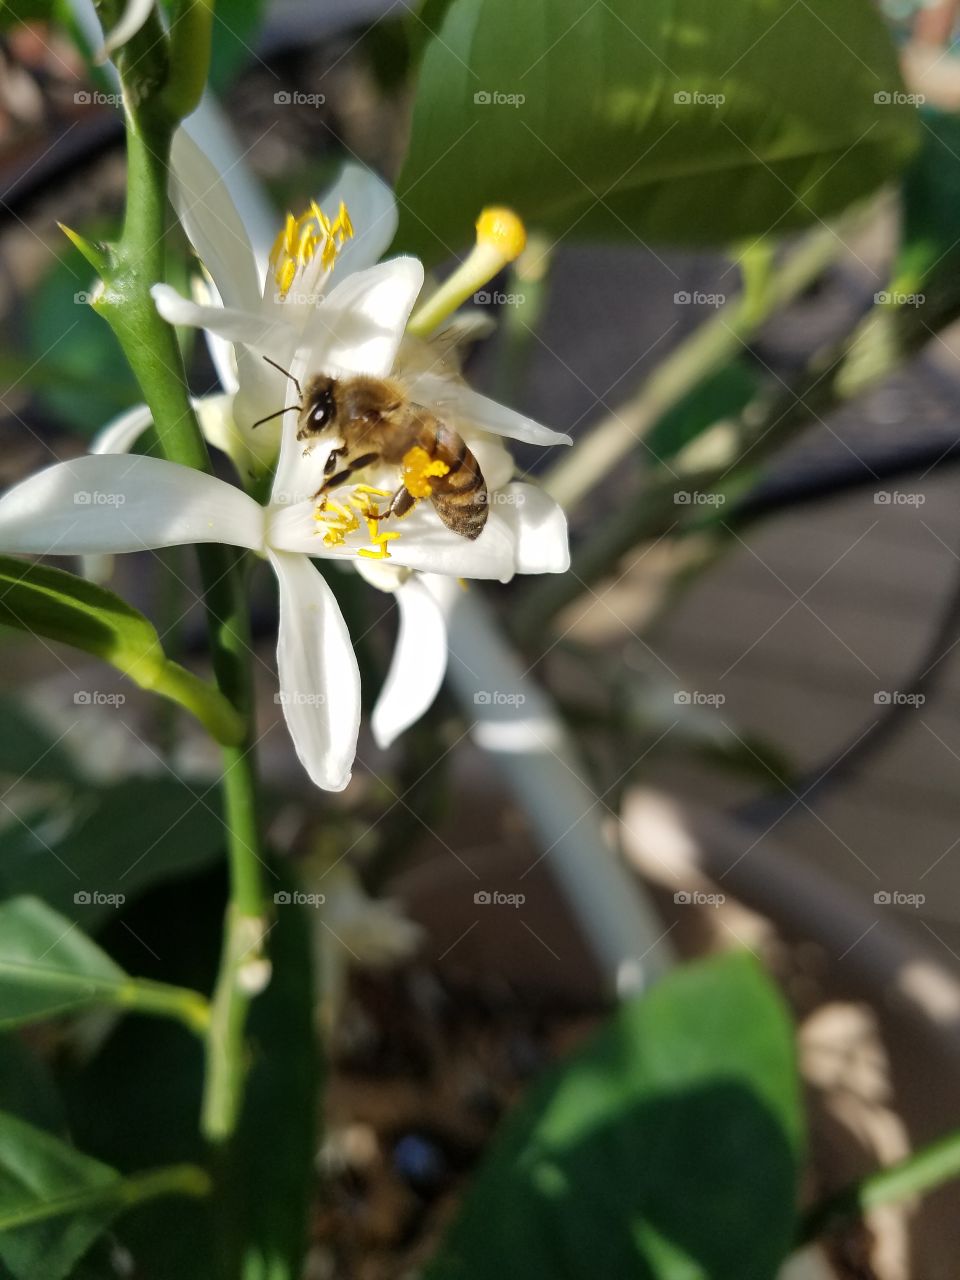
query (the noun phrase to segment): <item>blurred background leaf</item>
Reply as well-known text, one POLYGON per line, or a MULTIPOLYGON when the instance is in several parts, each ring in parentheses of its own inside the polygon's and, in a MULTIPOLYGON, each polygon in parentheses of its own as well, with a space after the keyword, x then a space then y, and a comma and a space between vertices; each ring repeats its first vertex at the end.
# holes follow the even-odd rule
POLYGON ((429 1280, 510 1280, 539 1275, 643 1276, 655 1280, 769 1280, 792 1244, 802 1125, 791 1022, 775 988, 751 956, 736 954, 693 965, 662 980, 646 995, 620 1007, 600 1034, 549 1075, 509 1119, 476 1178, 441 1255, 428 1272, 429 1280))
POLYGON ((850 0, 840 8, 828 1, 744 0, 733 23, 717 23, 715 0, 616 0, 586 8, 577 0, 453 0, 422 62, 409 151, 398 185, 402 218, 397 244, 435 262, 463 243, 484 204, 508 203, 534 228, 567 235, 712 246, 807 226, 869 193, 901 169, 916 142, 915 108, 893 100, 902 84, 890 35, 871 0, 850 0), (519 95, 515 106, 495 95, 519 95))

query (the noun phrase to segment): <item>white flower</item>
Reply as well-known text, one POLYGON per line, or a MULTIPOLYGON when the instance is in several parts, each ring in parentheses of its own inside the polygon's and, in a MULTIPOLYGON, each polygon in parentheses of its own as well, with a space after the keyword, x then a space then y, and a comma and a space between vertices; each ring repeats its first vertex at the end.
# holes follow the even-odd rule
MULTIPOLYGON (((269 559, 281 588, 278 663, 281 702, 297 753, 314 782, 335 791, 347 786, 356 746, 360 715, 359 673, 350 640, 333 593, 309 557, 390 569, 393 585, 401 587, 407 641, 400 644, 388 682, 387 710, 378 716, 381 741, 429 704, 445 665, 445 643, 440 643, 440 613, 413 603, 422 593, 413 571, 457 577, 509 580, 514 573, 561 571, 568 563, 565 519, 556 504, 534 486, 518 482, 497 483, 498 443, 484 456, 484 441, 470 439, 486 475, 492 502, 484 531, 473 541, 447 530, 428 501, 418 503, 396 531, 385 532, 364 514, 371 497, 351 483, 333 491, 334 514, 316 503, 328 447, 304 456, 292 416, 288 414, 271 495, 263 506, 240 489, 209 475, 159 459, 109 454, 92 455, 56 465, 25 480, 0 499, 0 550, 33 554, 98 555, 194 543, 221 542, 256 551, 269 559), (425 632, 432 634, 425 670, 420 652, 425 632), (411 616, 420 628, 416 646, 410 643, 411 616)), ((423 276, 418 262, 401 258, 351 274, 322 300, 310 347, 299 350, 291 364, 297 378, 310 366, 382 376, 389 374, 423 276)), ((383 468, 368 473, 372 488, 395 488, 398 479, 383 468)))

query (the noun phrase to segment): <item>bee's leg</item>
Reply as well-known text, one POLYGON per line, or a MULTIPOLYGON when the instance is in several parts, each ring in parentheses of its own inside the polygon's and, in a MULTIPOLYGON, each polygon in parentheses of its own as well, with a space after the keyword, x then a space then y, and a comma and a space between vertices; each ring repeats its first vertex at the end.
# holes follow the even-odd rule
POLYGON ((383 520, 393 517, 401 519, 410 512, 418 500, 402 484, 394 493, 387 508, 383 511, 368 518, 376 520, 383 520))
POLYGON ((336 467, 344 455, 346 450, 340 448, 331 451, 325 463, 324 470, 324 482, 314 495, 314 499, 346 482, 349 477, 359 470, 376 460, 376 455, 368 454, 356 458, 340 471, 336 471, 336 467))

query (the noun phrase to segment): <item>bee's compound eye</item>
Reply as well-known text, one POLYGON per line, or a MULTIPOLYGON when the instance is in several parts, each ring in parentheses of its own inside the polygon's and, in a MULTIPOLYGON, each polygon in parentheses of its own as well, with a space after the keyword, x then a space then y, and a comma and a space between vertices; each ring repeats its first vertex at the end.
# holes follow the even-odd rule
POLYGON ((324 429, 329 423, 333 415, 333 404, 332 397, 328 394, 320 395, 310 408, 308 413, 307 424, 311 431, 318 432, 324 429))

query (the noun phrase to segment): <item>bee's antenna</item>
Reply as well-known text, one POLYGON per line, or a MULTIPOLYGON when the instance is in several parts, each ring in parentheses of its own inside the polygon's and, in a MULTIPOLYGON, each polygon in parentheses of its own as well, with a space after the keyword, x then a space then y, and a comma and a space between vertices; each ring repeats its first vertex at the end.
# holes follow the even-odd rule
POLYGON ((255 428, 282 415, 283 414, 292 410, 299 410, 300 405, 288 406, 265 417, 252 424, 251 430, 255 428))
POLYGON ((302 398, 303 394, 300 382, 289 372, 269 357, 264 355, 263 357, 266 362, 283 374, 295 384, 298 394, 302 398))

